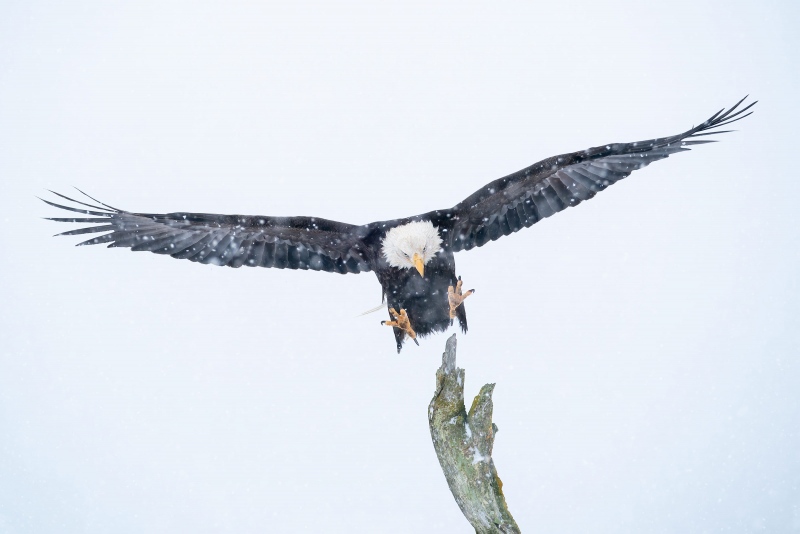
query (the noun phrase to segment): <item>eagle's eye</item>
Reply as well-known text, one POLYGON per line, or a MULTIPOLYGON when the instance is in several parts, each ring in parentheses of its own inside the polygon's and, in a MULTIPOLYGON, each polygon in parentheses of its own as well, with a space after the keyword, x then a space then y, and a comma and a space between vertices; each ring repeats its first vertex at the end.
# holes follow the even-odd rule
POLYGON ((425 251, 426 253, 427 246, 424 246, 422 251, 424 255, 425 251))

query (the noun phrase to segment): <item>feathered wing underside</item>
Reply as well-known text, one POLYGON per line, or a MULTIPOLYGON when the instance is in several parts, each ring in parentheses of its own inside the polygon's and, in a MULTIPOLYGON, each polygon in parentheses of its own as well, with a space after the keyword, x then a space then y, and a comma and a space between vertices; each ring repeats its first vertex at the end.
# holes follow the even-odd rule
POLYGON ((743 99, 727 111, 723 109, 701 124, 683 133, 674 136, 630 143, 616 143, 549 158, 506 177, 493 181, 451 209, 433 212, 417 217, 431 220, 447 236, 445 240, 453 251, 468 250, 532 225, 540 220, 591 198, 600 191, 655 161, 686 150, 692 145, 715 142, 711 140, 696 140, 701 136, 726 132, 715 129, 746 117, 754 102, 736 112, 743 99))
POLYGON ((53 193, 82 207, 67 206, 43 200, 48 204, 62 209, 93 217, 48 218, 60 222, 89 223, 93 225, 61 233, 56 235, 104 234, 81 242, 78 246, 107 243, 109 247, 126 247, 136 251, 147 251, 202 263, 235 267, 243 266, 317 270, 344 274, 371 271, 369 251, 360 239, 359 227, 315 217, 282 217, 181 213, 155 214, 133 213, 111 207, 90 197, 97 205, 81 202, 54 192, 53 193))

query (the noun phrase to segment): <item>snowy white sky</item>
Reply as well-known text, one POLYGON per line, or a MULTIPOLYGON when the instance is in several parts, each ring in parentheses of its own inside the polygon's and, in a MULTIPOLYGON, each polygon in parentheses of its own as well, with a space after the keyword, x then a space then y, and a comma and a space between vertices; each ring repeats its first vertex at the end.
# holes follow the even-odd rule
POLYGON ((360 224, 452 206, 484 183, 552 155, 610 142, 638 140, 680 132, 748 93, 761 101, 755 113, 717 143, 658 162, 578 207, 480 249, 457 255, 458 271, 478 293, 467 302, 471 332, 459 338, 459 365, 465 368, 470 399, 485 382, 496 382, 494 422, 500 427, 494 455, 511 511, 525 532, 800 532, 800 320, 796 148, 800 4, 790 1, 580 2, 119 2, 11 0, 0 7, 0 339, 0 533, 471 532, 447 489, 430 442, 426 414, 446 336, 430 338, 398 355, 382 314, 354 317, 380 302, 380 288, 374 276, 203 266, 144 253, 71 246, 79 239, 50 237, 69 228, 39 218, 59 215, 33 196, 80 187, 105 202, 133 211, 313 215, 360 224))

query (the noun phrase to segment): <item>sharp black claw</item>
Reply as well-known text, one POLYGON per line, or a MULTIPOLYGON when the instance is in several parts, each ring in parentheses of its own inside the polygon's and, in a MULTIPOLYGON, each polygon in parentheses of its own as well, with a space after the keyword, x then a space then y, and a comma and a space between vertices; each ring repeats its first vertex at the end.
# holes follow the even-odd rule
POLYGON ((419 346, 419 344, 417 340, 417 339, 414 338, 413 340, 416 345, 419 346))
POLYGON ((475 289, 471 289, 469 290, 473 293, 475 293, 475 289))
POLYGON ((381 325, 383 325, 387 322, 385 320, 383 321, 381 321, 381 325))

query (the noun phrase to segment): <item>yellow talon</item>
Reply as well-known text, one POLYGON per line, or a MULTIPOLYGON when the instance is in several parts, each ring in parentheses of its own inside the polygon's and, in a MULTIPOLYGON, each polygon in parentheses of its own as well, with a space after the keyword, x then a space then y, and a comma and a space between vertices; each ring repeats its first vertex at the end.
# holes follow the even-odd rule
POLYGON ((452 285, 448 287, 449 316, 452 321, 456 316, 456 310, 463 302, 467 298, 476 291, 472 288, 462 295, 462 281, 460 275, 457 282, 455 289, 452 285))
POLYGON ((411 327, 409 318, 405 309, 401 309, 399 313, 393 308, 389 308, 389 313, 396 319, 392 321, 381 321, 383 325, 394 327, 403 330, 416 344, 416 334, 412 327, 411 327))

